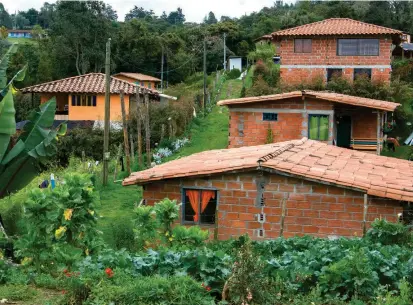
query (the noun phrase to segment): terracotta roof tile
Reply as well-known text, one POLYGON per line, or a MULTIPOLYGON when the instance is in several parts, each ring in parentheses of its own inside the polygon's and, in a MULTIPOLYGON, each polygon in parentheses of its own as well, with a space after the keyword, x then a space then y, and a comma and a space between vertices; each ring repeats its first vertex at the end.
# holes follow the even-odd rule
POLYGON ((347 18, 332 18, 325 20, 278 31, 272 33, 272 37, 289 36, 303 36, 326 35, 401 35, 402 31, 359 21, 347 18))
POLYGON ((242 170, 251 170, 258 169, 260 165, 263 170, 272 170, 305 179, 315 180, 320 182, 349 187, 364 191, 368 194, 392 199, 413 201, 413 167, 410 161, 369 154, 329 145, 318 141, 309 140, 305 139, 264 145, 229 149, 208 151, 166 163, 141 172, 133 173, 123 181, 123 185, 143 184, 166 179, 199 176, 242 170))
POLYGON ((296 91, 285 93, 264 96, 254 97, 250 97, 234 99, 223 100, 218 102, 218 105, 222 106, 227 105, 238 105, 243 104, 274 101, 304 96, 311 97, 315 99, 329 101, 337 103, 345 104, 370 108, 383 110, 386 111, 394 111, 400 104, 392 102, 372 99, 336 93, 324 91, 317 92, 317 91, 306 90, 304 91, 296 91))
MULTIPOLYGON (((105 74, 101 73, 92 73, 58 80, 40 84, 20 89, 24 93, 78 93, 101 94, 105 94, 105 74)), ((121 89, 126 94, 136 94, 136 88, 141 88, 140 86, 112 77, 111 76, 110 89, 111 94, 119 94, 121 89)), ((159 95, 156 90, 145 89, 154 95, 159 95)))
POLYGON ((116 76, 123 76, 134 79, 140 81, 146 81, 161 82, 161 79, 151 76, 139 73, 123 72, 121 72, 114 75, 112 76, 116 78, 116 76))

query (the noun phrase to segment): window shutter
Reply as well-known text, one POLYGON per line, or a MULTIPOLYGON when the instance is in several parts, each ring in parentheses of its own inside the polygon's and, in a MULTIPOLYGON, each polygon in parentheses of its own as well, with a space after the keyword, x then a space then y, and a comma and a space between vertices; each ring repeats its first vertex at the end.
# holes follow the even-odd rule
POLYGON ((72 101, 71 105, 74 106, 76 106, 76 96, 74 95, 71 96, 72 101))
POLYGON ((92 105, 92 106, 96 107, 96 96, 93 96, 92 105))
POLYGON ((293 50, 297 53, 302 53, 303 51, 303 40, 301 39, 295 39, 294 44, 295 49, 293 50))
POLYGON ((303 40, 302 46, 303 50, 301 51, 304 53, 311 53, 312 51, 312 40, 310 39, 303 39, 302 42, 303 40))

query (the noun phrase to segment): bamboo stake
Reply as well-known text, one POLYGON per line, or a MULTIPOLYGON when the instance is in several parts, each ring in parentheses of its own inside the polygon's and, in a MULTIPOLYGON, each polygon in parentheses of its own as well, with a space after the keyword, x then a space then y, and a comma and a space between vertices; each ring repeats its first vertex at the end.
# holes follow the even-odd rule
POLYGON ((122 117, 123 129, 124 139, 124 143, 126 159, 126 170, 129 175, 130 175, 131 171, 130 154, 129 145, 129 140, 127 126, 126 112, 125 108, 124 93, 122 89, 120 92, 121 107, 122 117))
POLYGON ((145 135, 146 144, 146 148, 147 166, 150 167, 151 167, 151 160, 150 141, 150 127, 149 108, 149 93, 147 92, 146 91, 144 96, 145 102, 145 108, 146 113, 145 120, 145 131, 146 137, 145 135))
POLYGON ((139 87, 137 87, 136 90, 137 113, 137 148, 139 169, 143 169, 142 158, 142 116, 141 103, 140 98, 139 87))
POLYGON ((285 216, 286 212, 286 200, 284 197, 282 200, 282 212, 280 226, 280 237, 284 236, 283 235, 284 227, 285 216))
POLYGON ((363 218, 363 225, 362 223, 363 231, 363 236, 365 236, 366 232, 366 224, 368 208, 368 195, 366 194, 364 194, 364 201, 363 218))

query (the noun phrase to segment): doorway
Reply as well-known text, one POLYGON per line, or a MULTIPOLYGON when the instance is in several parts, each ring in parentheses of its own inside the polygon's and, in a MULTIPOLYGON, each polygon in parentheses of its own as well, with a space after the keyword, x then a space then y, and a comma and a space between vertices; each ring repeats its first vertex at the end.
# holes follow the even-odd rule
POLYGON ((337 119, 337 146, 346 148, 350 148, 351 142, 351 116, 338 116, 337 119))

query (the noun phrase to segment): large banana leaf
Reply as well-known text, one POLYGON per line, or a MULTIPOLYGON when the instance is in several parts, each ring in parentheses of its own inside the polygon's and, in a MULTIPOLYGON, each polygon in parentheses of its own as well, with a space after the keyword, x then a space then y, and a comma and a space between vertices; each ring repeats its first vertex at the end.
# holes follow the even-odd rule
POLYGON ((8 50, 6 54, 3 57, 0 62, 0 89, 3 90, 7 85, 7 76, 6 74, 10 57, 11 57, 11 55, 17 51, 17 44, 13 44, 8 50))
POLYGON ((0 198, 11 192, 18 190, 28 184, 38 173, 38 163, 45 161, 56 153, 57 149, 56 144, 58 137, 64 135, 67 128, 66 124, 62 124, 55 130, 50 129, 53 124, 57 100, 53 99, 39 107, 30 114, 29 121, 25 126, 15 146, 9 150, 0 163, 0 198))
POLYGON ((4 98, 0 102, 0 162, 1 162, 6 152, 9 145, 11 136, 16 133, 15 111, 12 93, 10 89, 4 98))

